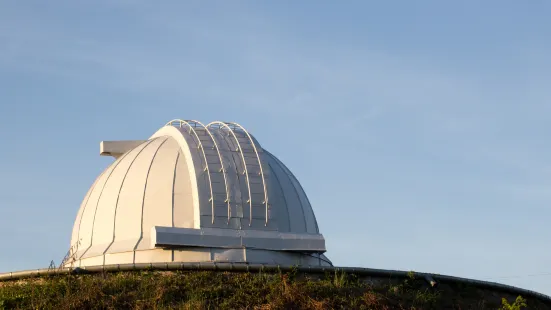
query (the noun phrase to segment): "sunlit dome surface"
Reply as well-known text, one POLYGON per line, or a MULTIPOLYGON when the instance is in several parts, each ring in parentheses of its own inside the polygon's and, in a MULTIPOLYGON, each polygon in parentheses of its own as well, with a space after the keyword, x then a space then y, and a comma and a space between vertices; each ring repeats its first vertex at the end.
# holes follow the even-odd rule
POLYGON ((75 267, 135 263, 181 262, 218 262, 321 266, 332 264, 325 256, 325 241, 319 230, 314 213, 306 195, 298 181, 284 164, 266 150, 240 125, 233 123, 215 122, 205 125, 197 121, 176 120, 169 123, 145 141, 105 141, 101 143, 101 154, 116 158, 94 182, 83 201, 74 224, 70 251, 64 265, 75 267))

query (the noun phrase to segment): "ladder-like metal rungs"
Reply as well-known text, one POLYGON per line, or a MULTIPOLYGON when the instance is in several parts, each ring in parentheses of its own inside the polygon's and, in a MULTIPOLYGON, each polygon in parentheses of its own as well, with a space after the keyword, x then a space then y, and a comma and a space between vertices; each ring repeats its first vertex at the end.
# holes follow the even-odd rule
POLYGON ((243 147, 242 145, 241 150, 245 153, 252 153, 256 154, 254 150, 254 148, 250 147, 251 148, 247 147, 243 147))
POLYGON ((257 176, 259 175, 254 175, 257 177, 252 177, 251 175, 250 181, 249 179, 251 185, 263 185, 262 180, 262 179, 257 176))
POLYGON ((247 168, 249 175, 249 177, 250 179, 261 176, 260 175, 260 167, 256 166, 247 166, 247 168))
POLYGON ((207 136, 200 136, 199 139, 202 143, 207 145, 210 146, 214 145, 214 144, 210 138, 211 137, 207 135, 207 136), (202 137, 206 138, 204 139, 202 139, 202 137))
POLYGON ((211 175, 224 174, 225 174, 227 170, 225 168, 221 166, 217 163, 209 163, 209 168, 211 175))
POLYGON ((259 194, 252 194, 252 200, 251 202, 251 198, 247 198, 246 201, 247 204, 258 205, 258 206, 261 205, 265 206, 265 202, 264 199, 263 194, 257 193, 259 194), (259 195, 257 196, 255 198, 255 195, 259 195), (258 196, 261 195, 263 196, 258 196))
MULTIPOLYGON (((225 192, 216 192, 218 193, 213 193, 213 197, 211 197, 211 199, 214 198, 215 202, 222 202, 227 203, 228 201, 226 200, 228 200, 225 192)), ((209 200, 210 202, 210 199, 209 200)))
POLYGON ((222 165, 219 160, 216 160, 218 159, 213 157, 215 156, 207 156, 207 162, 209 165, 210 168, 210 165, 215 166, 220 166, 222 165))

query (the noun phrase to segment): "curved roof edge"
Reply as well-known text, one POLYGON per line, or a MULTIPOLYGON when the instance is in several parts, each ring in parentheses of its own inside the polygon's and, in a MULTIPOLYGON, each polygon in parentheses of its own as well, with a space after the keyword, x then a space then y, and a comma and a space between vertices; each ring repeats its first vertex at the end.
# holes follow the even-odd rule
POLYGON ((518 294, 524 297, 536 298, 547 303, 551 303, 551 296, 537 292, 508 285, 493 282, 436 274, 407 271, 390 270, 355 267, 322 267, 312 266, 306 267, 271 265, 258 265, 239 263, 178 263, 154 263, 140 264, 108 265, 77 268, 51 268, 3 273, 0 274, 0 282, 42 276, 61 274, 69 274, 111 272, 141 270, 196 270, 241 271, 251 272, 260 271, 295 271, 307 273, 331 273, 339 271, 354 274, 360 276, 381 277, 387 279, 390 277, 405 278, 410 277, 412 273, 416 277, 425 279, 430 285, 434 287, 441 283, 461 283, 512 294, 518 294))

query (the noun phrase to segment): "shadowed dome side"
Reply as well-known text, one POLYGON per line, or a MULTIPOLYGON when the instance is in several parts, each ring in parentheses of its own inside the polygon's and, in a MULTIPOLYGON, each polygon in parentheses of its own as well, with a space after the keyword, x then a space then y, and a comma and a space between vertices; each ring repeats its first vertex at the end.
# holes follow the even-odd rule
POLYGON ((131 141, 101 142, 102 154, 117 158, 96 180, 86 195, 78 213, 73 229, 70 254, 66 264, 76 266, 149 262, 203 262, 207 261, 261 263, 289 265, 326 265, 331 263, 322 254, 325 250, 325 241, 319 231, 313 210, 300 184, 287 167, 265 149, 242 127, 233 123, 214 122, 206 126, 198 122, 176 121, 158 130, 148 141, 131 141))

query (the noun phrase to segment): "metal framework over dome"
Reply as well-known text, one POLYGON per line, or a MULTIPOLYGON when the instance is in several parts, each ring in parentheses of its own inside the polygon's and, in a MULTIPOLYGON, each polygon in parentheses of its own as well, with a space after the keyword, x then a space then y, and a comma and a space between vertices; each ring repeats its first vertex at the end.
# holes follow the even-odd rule
POLYGON ((136 263, 193 262, 218 262, 314 266, 327 266, 332 264, 323 254, 326 250, 324 237, 320 234, 314 213, 305 192, 296 178, 282 162, 262 147, 248 131, 237 123, 216 121, 206 124, 193 120, 173 120, 160 129, 147 140, 119 141, 104 141, 100 143, 100 154, 114 157, 115 161, 98 177, 84 198, 74 224, 70 251, 63 264, 68 267, 76 267, 136 263))

